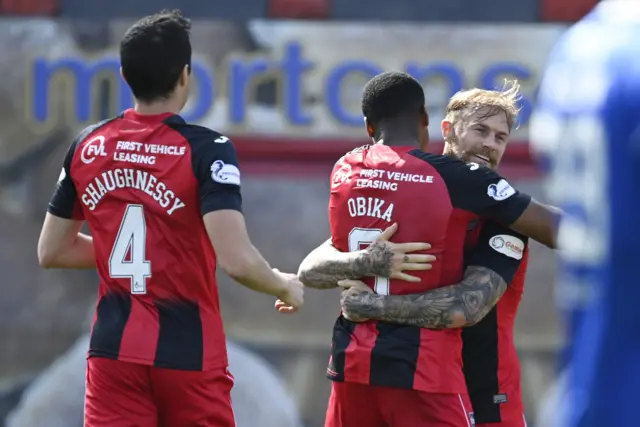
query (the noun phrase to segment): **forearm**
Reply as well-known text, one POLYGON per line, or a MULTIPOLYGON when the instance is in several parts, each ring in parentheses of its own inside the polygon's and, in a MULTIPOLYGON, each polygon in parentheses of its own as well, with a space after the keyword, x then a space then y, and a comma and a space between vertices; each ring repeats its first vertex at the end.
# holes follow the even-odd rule
POLYGON ((372 274, 372 265, 364 251, 350 252, 341 252, 334 247, 329 240, 328 240, 313 251, 303 260, 299 268, 298 275, 299 280, 306 286, 319 289, 336 288, 339 281, 349 279, 357 279, 372 274))
POLYGON ((382 296, 374 293, 363 292, 349 295, 343 298, 343 309, 351 316, 358 318, 377 320, 400 324, 438 329, 471 326, 482 320, 494 306, 506 289, 506 283, 497 273, 482 267, 469 266, 467 270, 463 281, 457 284, 435 289, 421 294, 382 296))
POLYGON ((231 262, 221 262, 221 266, 230 277, 244 286, 257 292, 263 293, 277 297, 281 297, 285 290, 283 282, 253 245, 249 244, 246 250, 236 256, 230 256, 231 262))
POLYGON ((78 233, 76 237, 67 245, 58 249, 50 256, 41 257, 41 264, 46 268, 92 269, 96 268, 96 264, 95 255, 92 237, 82 233, 78 233))

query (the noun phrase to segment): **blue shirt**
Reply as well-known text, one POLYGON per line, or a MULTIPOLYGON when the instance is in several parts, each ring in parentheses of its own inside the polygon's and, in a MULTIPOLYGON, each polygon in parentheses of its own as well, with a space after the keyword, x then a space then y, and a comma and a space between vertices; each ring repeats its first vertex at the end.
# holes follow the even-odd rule
POLYGON ((532 124, 532 143, 549 172, 548 188, 551 201, 564 210, 559 237, 561 265, 558 281, 559 302, 567 320, 568 401, 560 405, 566 412, 558 422, 559 427, 611 427, 640 425, 637 393, 640 388, 640 285, 636 271, 640 263, 640 94, 640 2, 606 2, 600 4, 588 15, 565 33, 551 52, 540 90, 537 109, 532 124))

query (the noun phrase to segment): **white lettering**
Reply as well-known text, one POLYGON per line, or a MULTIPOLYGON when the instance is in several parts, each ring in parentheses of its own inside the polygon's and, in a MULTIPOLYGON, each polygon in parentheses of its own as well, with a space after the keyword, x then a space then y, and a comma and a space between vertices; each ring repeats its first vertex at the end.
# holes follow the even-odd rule
POLYGON ((367 169, 362 169, 359 176, 365 178, 382 178, 384 175, 385 170, 367 169))
POLYGON ((389 191, 397 191, 398 187, 398 183, 385 181, 360 178, 356 180, 355 188, 370 188, 389 191))
POLYGON ((156 161, 156 157, 154 156, 143 155, 135 153, 115 152, 112 158, 116 161, 149 165, 154 165, 156 161))
POLYGON ((387 179, 394 181, 406 182, 423 183, 433 183, 433 176, 422 175, 388 171, 387 174, 387 179))
POLYGON ((152 154, 161 154, 168 155, 181 156, 185 154, 186 149, 183 145, 182 147, 161 145, 153 144, 145 144, 145 152, 152 154))
POLYGON ((393 212, 394 205, 382 199, 371 197, 356 197, 354 198, 349 198, 347 202, 349 213, 351 217, 362 217, 364 216, 382 219, 391 223, 391 219, 393 212))
POLYGON ((164 209, 168 215, 171 215, 177 210, 186 206, 184 202, 171 190, 167 186, 164 182, 159 181, 157 177, 145 171, 130 169, 114 169, 103 173, 99 176, 95 177, 86 187, 80 199, 90 211, 94 211, 103 197, 110 192, 119 189, 133 189, 141 191, 147 194, 154 200, 164 209))

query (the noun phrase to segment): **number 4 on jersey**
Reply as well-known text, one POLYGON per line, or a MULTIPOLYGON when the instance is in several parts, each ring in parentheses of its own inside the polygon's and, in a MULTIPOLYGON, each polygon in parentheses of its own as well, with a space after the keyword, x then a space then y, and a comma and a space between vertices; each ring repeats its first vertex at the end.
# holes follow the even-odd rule
POLYGON ((126 209, 117 235, 112 250, 109 260, 109 265, 110 277, 115 278, 128 278, 131 282, 131 294, 146 294, 147 290, 146 282, 147 278, 151 277, 151 263, 145 258, 146 246, 146 227, 143 206, 139 205, 128 205, 126 209))

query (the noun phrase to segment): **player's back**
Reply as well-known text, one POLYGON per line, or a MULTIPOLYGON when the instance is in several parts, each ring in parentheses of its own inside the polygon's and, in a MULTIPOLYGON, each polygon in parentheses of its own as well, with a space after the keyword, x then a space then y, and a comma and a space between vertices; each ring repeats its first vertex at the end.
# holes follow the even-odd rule
MULTIPOLYGON (((470 220, 478 215, 499 216, 508 224, 520 215, 529 202, 527 197, 520 195, 492 170, 444 156, 430 154, 413 147, 392 147, 377 144, 356 149, 338 161, 332 174, 329 213, 333 244, 342 251, 354 251, 372 242, 379 233, 394 222, 399 222, 399 229, 392 239, 397 242, 424 241, 433 245, 429 251, 438 257, 431 270, 419 273, 421 284, 381 278, 364 279, 377 292, 383 294, 399 294, 416 293, 458 282, 463 276, 464 244, 470 220)), ((340 316, 334 325, 332 355, 328 374, 332 380, 415 389, 432 393, 467 393, 462 369, 462 343, 459 329, 432 330, 383 322, 368 322, 356 324, 340 316)))
MULTIPOLYGON (((70 166, 73 181, 94 241, 95 253, 100 282, 99 299, 91 343, 90 354, 134 362, 184 369, 201 369, 226 364, 225 340, 220 315, 215 273, 216 258, 202 221, 200 202, 198 174, 202 176, 199 151, 206 145, 211 146, 217 138, 227 139, 206 128, 186 124, 178 115, 141 116, 128 109, 120 116, 87 129, 77 142, 70 166)), ((221 172, 212 168, 206 175, 213 177, 221 172)))
POLYGON ((394 242, 428 242, 432 245, 429 253, 438 257, 430 271, 413 272, 421 279, 421 283, 411 283, 379 277, 366 279, 378 294, 405 294, 421 292, 437 287, 454 283, 461 278, 463 265, 463 243, 466 235, 468 222, 476 215, 456 208, 452 202, 445 178, 439 172, 439 165, 449 163, 450 159, 443 156, 430 155, 412 147, 390 147, 379 143, 350 152, 337 163, 332 177, 329 213, 333 244, 342 251, 356 251, 368 246, 383 230, 395 222, 399 223, 399 229, 394 238, 394 242))
POLYGON ((533 124, 533 141, 538 151, 549 158, 552 167, 550 197, 566 212, 560 228, 561 274, 557 292, 568 324, 569 388, 570 404, 562 403, 562 409, 568 408, 568 416, 559 422, 562 427, 616 425, 634 425, 637 421, 634 394, 640 381, 640 372, 635 365, 640 352, 634 339, 640 319, 634 303, 640 296, 640 290, 631 284, 636 281, 635 265, 640 255, 636 245, 640 238, 640 229, 637 225, 640 202, 640 127, 640 46, 637 42, 640 35, 640 9, 635 2, 607 1, 599 4, 594 11, 564 35, 552 52, 540 90, 539 105, 533 124))

